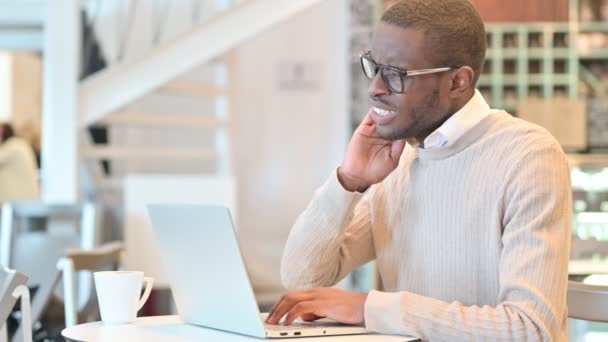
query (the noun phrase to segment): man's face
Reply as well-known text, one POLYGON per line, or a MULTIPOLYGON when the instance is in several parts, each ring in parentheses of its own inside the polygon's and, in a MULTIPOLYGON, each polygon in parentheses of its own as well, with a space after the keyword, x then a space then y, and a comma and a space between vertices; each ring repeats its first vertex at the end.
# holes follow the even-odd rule
MULTIPOLYGON (((371 80, 368 91, 370 98, 370 104, 373 109, 372 119, 375 123, 377 133, 382 137, 389 140, 408 139, 416 139, 421 142, 447 119, 450 106, 448 95, 451 85, 451 71, 441 73, 406 77, 403 81, 403 94, 392 93, 387 87, 379 73, 371 80)), ((371 56, 376 63, 389 65, 408 70, 447 67, 446 65, 434 65, 427 54, 423 32, 410 29, 404 29, 388 23, 380 22, 372 43, 371 56)))

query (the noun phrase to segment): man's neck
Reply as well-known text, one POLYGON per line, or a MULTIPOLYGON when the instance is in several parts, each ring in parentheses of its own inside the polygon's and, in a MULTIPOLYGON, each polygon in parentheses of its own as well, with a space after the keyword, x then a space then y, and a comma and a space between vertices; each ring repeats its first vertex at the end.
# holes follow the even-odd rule
POLYGON ((461 98, 457 99, 449 112, 439 121, 430 129, 425 132, 420 136, 412 139, 411 142, 408 138, 407 142, 412 146, 418 146, 424 149, 424 142, 428 136, 439 128, 450 118, 456 113, 460 110, 472 99, 475 94, 475 89, 471 89, 466 95, 461 98))

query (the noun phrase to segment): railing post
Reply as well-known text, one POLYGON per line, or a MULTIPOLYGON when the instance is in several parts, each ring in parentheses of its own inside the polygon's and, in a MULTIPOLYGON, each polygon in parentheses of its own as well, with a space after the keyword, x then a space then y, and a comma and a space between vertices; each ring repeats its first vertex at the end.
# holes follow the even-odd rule
POLYGON ((78 0, 60 0, 48 4, 44 33, 43 66, 43 104, 41 157, 42 161, 42 198, 45 203, 72 203, 76 201, 78 196, 78 174, 77 170, 78 156, 78 145, 77 132, 79 128, 78 121, 78 85, 81 41, 80 9, 78 0))

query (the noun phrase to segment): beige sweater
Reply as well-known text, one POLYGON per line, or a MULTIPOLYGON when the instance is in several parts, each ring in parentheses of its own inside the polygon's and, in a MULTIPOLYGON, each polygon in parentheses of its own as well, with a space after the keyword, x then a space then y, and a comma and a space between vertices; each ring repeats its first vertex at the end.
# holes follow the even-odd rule
POLYGON ((572 216, 569 168, 562 149, 546 130, 499 111, 494 111, 448 148, 427 151, 406 145, 399 167, 382 182, 370 188, 365 195, 344 191, 335 174, 318 190, 308 207, 297 220, 290 234, 282 261, 281 272, 284 285, 291 289, 334 285, 354 269, 375 258, 386 293, 372 290, 365 304, 366 327, 375 332, 406 334, 434 341, 565 341, 567 334, 566 290, 572 216))

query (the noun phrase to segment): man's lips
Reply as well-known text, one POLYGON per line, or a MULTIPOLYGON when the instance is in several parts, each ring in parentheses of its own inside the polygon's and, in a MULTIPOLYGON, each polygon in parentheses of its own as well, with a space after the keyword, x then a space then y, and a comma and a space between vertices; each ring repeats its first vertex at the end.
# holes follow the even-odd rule
POLYGON ((373 105, 372 109, 375 114, 379 116, 382 116, 395 115, 396 113, 397 112, 386 109, 374 106, 373 105))
POLYGON ((373 120, 375 124, 380 125, 386 124, 390 122, 391 120, 397 116, 397 112, 383 108, 378 107, 376 106, 372 106, 372 120, 373 120))

